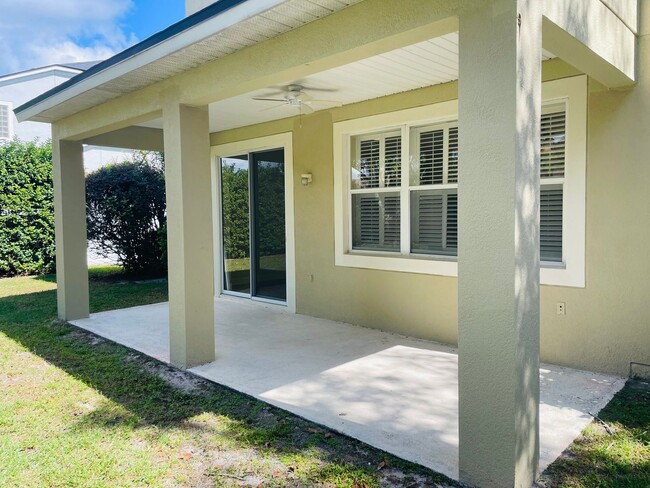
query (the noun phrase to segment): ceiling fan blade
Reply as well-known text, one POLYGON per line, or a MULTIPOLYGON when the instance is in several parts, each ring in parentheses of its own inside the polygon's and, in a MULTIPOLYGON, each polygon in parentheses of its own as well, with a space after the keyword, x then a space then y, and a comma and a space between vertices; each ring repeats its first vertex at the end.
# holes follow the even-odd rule
POLYGON ((282 87, 268 87, 273 90, 268 92, 258 95, 263 98, 267 98, 274 97, 279 95, 283 95, 286 93, 286 89, 282 87))
POLYGON ((261 98, 255 97, 251 99, 253 100, 260 101, 266 101, 281 102, 286 103, 286 99, 267 98, 261 98))
POLYGON ((327 93, 332 93, 340 91, 339 89, 335 88, 323 88, 317 87, 303 86, 303 90, 306 91, 322 92, 327 93))
POLYGON ((314 112, 314 109, 307 104, 305 103, 300 103, 300 105, 299 107, 302 112, 304 110, 305 113, 309 114, 314 112))
POLYGON ((336 92, 340 89, 334 88, 323 88, 315 86, 309 86, 309 80, 297 80, 287 86, 296 85, 301 86, 303 90, 308 91, 332 92, 336 92))
POLYGON ((261 112, 267 111, 275 109, 286 106, 288 106, 289 105, 285 103, 282 103, 269 107, 259 110, 261 112))
POLYGON ((301 92, 295 97, 303 103, 313 100, 313 97, 303 92, 301 92))

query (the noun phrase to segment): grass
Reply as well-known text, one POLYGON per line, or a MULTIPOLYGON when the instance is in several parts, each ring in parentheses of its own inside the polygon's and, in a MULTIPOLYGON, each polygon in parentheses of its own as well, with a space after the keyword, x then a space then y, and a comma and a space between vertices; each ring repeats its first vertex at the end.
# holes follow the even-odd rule
POLYGON ((650 383, 638 380, 630 380, 626 385, 598 415, 599 421, 592 422, 557 461, 548 467, 539 485, 546 487, 581 488, 616 488, 621 487, 646 488, 650 487, 650 383))
MULTIPOLYGON (((260 267, 264 269, 282 271, 286 270, 286 256, 283 254, 279 255, 260 256, 260 267)), ((233 259, 226 259, 225 265, 227 272, 244 271, 250 271, 251 265, 251 258, 235 258, 233 259)))
MULTIPOLYGON (((55 320, 56 312, 55 282, 53 277, 0 279, 0 456, 0 487, 226 486, 337 486, 358 488, 376 486, 455 486, 450 480, 420 466, 402 460, 236 392, 192 377, 130 350, 55 320)), ((166 282, 131 282, 115 268, 91 269, 91 310, 95 312, 167 300, 166 282)))
MULTIPOLYGON (((457 486, 452 481, 420 466, 409 463, 229 389, 193 377, 140 354, 55 320, 56 305, 54 276, 0 279, 0 464, 0 487, 256 486, 317 486, 361 488, 379 486, 457 486)), ((594 422, 543 475, 540 487, 650 487, 650 384, 632 380, 599 415, 602 422, 594 422)), ((113 267, 91 269, 91 310, 95 312, 163 301, 168 297, 165 281, 131 281, 113 267)))

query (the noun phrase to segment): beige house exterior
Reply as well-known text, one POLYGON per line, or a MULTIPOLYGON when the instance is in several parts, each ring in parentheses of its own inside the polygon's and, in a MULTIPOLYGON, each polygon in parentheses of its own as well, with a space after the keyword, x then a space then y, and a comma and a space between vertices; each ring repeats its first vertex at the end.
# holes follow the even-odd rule
POLYGON ((52 122, 54 143, 59 317, 68 320, 89 316, 82 144, 165 151, 167 177, 171 363, 183 368, 215 360, 213 297, 231 287, 224 258, 223 161, 282 149, 284 169, 285 282, 283 306, 296 313, 348 322, 459 346, 460 477, 481 486, 530 486, 535 476, 538 453, 539 361, 626 376, 631 362, 650 363, 650 191, 650 2, 626 0, 267 0, 187 1, 187 19, 16 110, 19 119, 52 122), (338 104, 288 103, 274 107, 256 99, 294 84, 303 86, 312 99, 327 98, 338 104), (440 144, 425 158, 425 141, 439 136, 440 144), (425 204, 444 201, 440 217, 425 204))

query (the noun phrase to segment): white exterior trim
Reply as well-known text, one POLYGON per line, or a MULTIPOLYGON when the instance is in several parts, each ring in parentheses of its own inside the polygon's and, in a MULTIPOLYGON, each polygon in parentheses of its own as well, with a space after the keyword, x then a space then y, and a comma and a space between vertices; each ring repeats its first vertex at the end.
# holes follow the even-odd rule
MULTIPOLYGON (((350 186, 350 174, 351 136, 378 131, 397 129, 404 125, 422 125, 458 119, 458 100, 453 100, 436 104, 335 123, 333 128, 334 172, 335 262, 337 266, 351 267, 446 276, 458 276, 457 259, 384 252, 351 251, 350 186)), ((586 165, 587 109, 587 76, 579 76, 571 78, 553 81, 542 84, 542 95, 544 102, 567 101, 567 116, 566 172, 564 186, 563 263, 543 265, 539 276, 542 284, 578 287, 585 287, 586 165)))
POLYGON ((286 307, 292 313, 296 313, 296 293, 295 236, 294 198, 293 155, 293 137, 292 132, 280 134, 213 146, 211 150, 211 155, 214 232, 215 280, 215 295, 223 295, 222 275, 223 277, 222 242, 223 230, 221 215, 221 186, 219 164, 219 158, 240 154, 280 148, 284 148, 285 170, 285 222, 287 294, 286 307))
POLYGON ((55 94, 17 114, 20 122, 25 121, 37 116, 43 112, 86 92, 127 74, 150 63, 157 61, 241 22, 273 8, 288 0, 248 0, 178 34, 109 67, 88 78, 83 80, 64 90, 55 94))
POLYGON ((57 65, 45 67, 19 72, 0 77, 0 84, 4 84, 10 81, 19 80, 23 78, 32 77, 42 74, 47 74, 56 75, 57 73, 66 74, 76 75, 84 71, 84 70, 57 65))
POLYGON ((548 82, 542 85, 542 97, 544 102, 555 100, 566 100, 566 128, 568 135, 566 140, 565 153, 566 158, 563 200, 564 217, 563 234, 563 266, 554 265, 542 266, 540 276, 541 284, 577 287, 584 288, 586 284, 585 278, 586 242, 586 171, 587 149, 587 76, 576 77, 548 82))

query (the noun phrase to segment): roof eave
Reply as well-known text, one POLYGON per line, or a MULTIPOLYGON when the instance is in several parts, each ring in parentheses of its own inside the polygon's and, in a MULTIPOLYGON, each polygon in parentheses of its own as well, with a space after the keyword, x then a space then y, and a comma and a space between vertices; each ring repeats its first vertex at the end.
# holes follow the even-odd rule
POLYGON ((28 121, 55 122, 52 118, 42 115, 45 111, 63 103, 78 95, 140 67, 162 58, 202 40, 206 37, 270 9, 287 0, 221 0, 193 14, 137 44, 94 66, 86 71, 16 108, 14 112, 19 122, 28 121))
POLYGON ((74 68, 61 64, 54 64, 51 65, 30 69, 8 74, 0 77, 0 83, 36 75, 53 71, 60 71, 77 74, 83 72, 83 69, 74 68))

